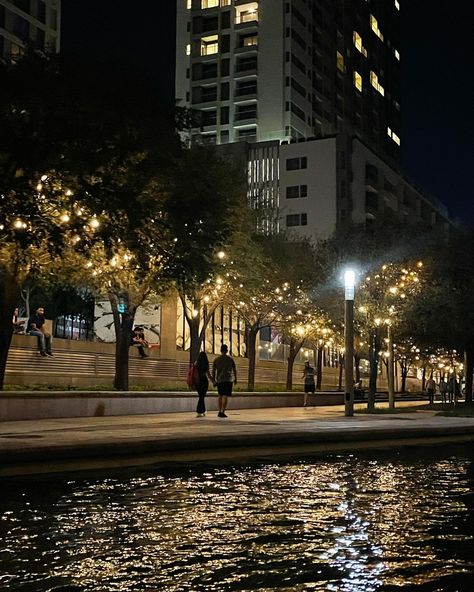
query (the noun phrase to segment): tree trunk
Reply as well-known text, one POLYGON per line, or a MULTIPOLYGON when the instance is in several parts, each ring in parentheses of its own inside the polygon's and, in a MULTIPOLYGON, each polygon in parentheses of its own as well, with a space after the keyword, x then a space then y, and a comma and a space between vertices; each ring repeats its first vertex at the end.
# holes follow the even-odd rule
POLYGON ((321 390, 322 380, 322 371, 323 351, 323 347, 319 346, 317 350, 317 358, 316 379, 316 385, 315 385, 317 390, 321 390))
POLYGON ((354 354, 355 372, 355 381, 356 383, 360 382, 361 379, 360 374, 360 357, 358 354, 354 354))
POLYGON ((292 383, 293 381, 293 374, 294 362, 297 354, 291 347, 290 349, 290 354, 287 359, 287 374, 286 387, 288 391, 291 391, 293 387, 292 383))
POLYGON ((377 329, 372 332, 370 343, 369 358, 370 369, 369 380, 368 403, 368 410, 372 412, 375 408, 375 397, 377 388, 378 366, 378 354, 380 347, 380 341, 379 330, 377 329))
POLYGON ((474 363, 474 343, 470 343, 466 345, 464 356, 465 374, 465 401, 466 405, 473 405, 473 385, 474 363))
POLYGON ((423 366, 422 375, 422 389, 423 393, 425 391, 426 375, 426 366, 423 366))
POLYGON ((253 391, 255 387, 255 380, 256 358, 256 339, 260 328, 258 325, 249 327, 247 335, 247 347, 248 369, 248 390, 253 391))
POLYGON ((111 302, 115 328, 116 328, 116 345, 115 366, 114 387, 116 390, 127 391, 129 388, 129 349, 131 341, 135 314, 135 309, 128 310, 124 313, 120 314, 117 309, 116 303, 111 302))
POLYGON ((189 328, 190 332, 190 366, 196 361, 200 351, 201 347, 201 341, 199 328, 200 324, 200 314, 196 318, 192 318, 188 323, 189 328))
POLYGON ((13 277, 2 274, 0 277, 0 282, 3 284, 0 289, 0 380, 0 390, 3 390, 6 368, 7 360, 13 332, 13 325, 12 321, 14 309, 16 308, 18 299, 20 292, 20 288, 13 277))

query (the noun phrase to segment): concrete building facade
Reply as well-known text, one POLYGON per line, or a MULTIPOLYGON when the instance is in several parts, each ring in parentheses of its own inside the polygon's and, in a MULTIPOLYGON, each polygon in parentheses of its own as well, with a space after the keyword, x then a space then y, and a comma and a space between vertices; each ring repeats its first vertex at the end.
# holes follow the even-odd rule
POLYGON ((370 148, 394 163, 399 160, 400 138, 400 37, 399 33, 400 5, 397 0, 336 0, 177 0, 177 61, 176 96, 178 103, 200 114, 192 133, 195 141, 220 144, 239 141, 299 140, 343 133, 361 138, 370 148))
POLYGON ((49 50, 59 52, 60 45, 61 0, 0 0, 0 58, 21 55, 26 45, 30 45, 34 48, 41 51, 49 50))

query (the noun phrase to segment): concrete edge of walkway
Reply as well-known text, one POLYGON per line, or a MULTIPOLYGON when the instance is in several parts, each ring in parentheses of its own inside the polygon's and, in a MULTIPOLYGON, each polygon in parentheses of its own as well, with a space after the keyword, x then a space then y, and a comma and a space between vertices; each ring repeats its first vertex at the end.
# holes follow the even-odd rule
POLYGON ((438 426, 403 428, 374 427, 355 431, 348 430, 330 429, 300 432, 296 430, 277 434, 272 433, 240 434, 208 434, 174 436, 164 439, 132 441, 128 440, 100 443, 86 443, 50 446, 37 446, 33 449, 17 448, 0 454, 0 476, 40 472, 56 472, 63 469, 50 467, 56 463, 61 467, 77 470, 99 466, 131 466, 161 462, 169 462, 174 458, 186 458, 189 462, 215 458, 233 458, 238 450, 240 455, 258 457, 263 455, 278 456, 303 447, 314 450, 320 449, 326 453, 344 450, 356 450, 362 448, 385 448, 392 445, 399 447, 414 445, 421 442, 432 444, 474 440, 474 426, 438 426), (45 466, 43 470, 38 470, 39 465, 45 466))

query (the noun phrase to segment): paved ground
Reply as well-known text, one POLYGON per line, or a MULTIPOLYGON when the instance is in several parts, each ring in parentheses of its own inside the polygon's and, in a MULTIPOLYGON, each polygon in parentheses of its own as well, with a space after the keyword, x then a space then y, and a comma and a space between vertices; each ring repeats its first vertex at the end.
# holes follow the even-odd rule
POLYGON ((0 476, 46 472, 64 471, 168 462, 217 461, 255 457, 277 457, 342 450, 351 450, 370 447, 375 448, 474 440, 474 418, 455 418, 437 417, 433 411, 413 411, 414 403, 402 403, 407 413, 380 415, 367 415, 357 414, 352 418, 344 417, 344 407, 283 408, 228 411, 229 419, 218 419, 214 411, 203 418, 196 418, 194 413, 17 421, 0 423, 0 476))

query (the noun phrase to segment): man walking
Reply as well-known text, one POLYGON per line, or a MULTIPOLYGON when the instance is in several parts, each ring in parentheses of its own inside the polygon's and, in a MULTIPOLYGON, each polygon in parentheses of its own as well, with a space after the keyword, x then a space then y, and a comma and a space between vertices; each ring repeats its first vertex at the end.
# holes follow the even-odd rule
POLYGON ((41 356, 45 357, 48 356, 52 356, 51 336, 44 328, 45 319, 44 312, 44 307, 38 307, 28 320, 27 329, 27 334, 38 337, 38 346, 41 356))
POLYGON ((430 405, 434 404, 434 398, 436 387, 436 383, 432 375, 428 380, 426 384, 426 389, 429 399, 429 403, 430 405))
POLYGON ((228 347, 224 343, 221 347, 221 355, 216 358, 213 363, 212 374, 213 383, 217 386, 218 394, 218 404, 219 408, 218 417, 222 418, 226 418, 227 416, 225 412, 227 405, 228 397, 232 396, 232 385, 237 383, 237 378, 235 362, 232 357, 228 355, 228 347))

